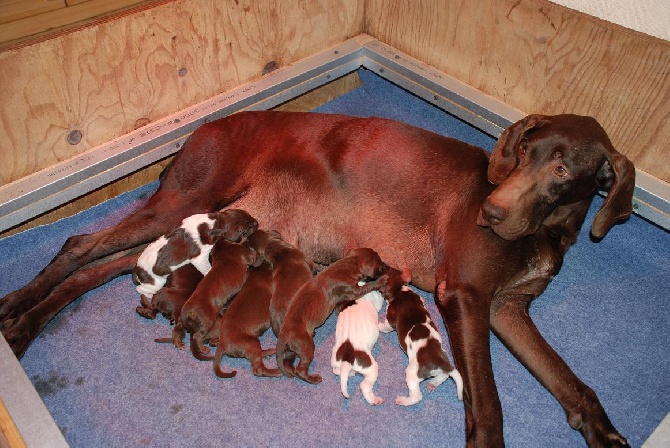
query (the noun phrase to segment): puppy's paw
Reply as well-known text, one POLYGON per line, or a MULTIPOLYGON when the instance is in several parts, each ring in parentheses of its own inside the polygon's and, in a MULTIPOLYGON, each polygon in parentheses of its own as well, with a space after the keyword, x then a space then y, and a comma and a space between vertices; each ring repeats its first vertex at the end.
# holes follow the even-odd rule
POLYGON ((374 406, 380 405, 385 401, 380 397, 376 397, 376 396, 369 400, 368 399, 369 404, 373 405, 374 406))
POLYGON ((264 358, 268 358, 274 356, 276 353, 276 348, 274 347, 270 348, 264 349, 262 351, 262 357, 264 358))
POLYGON ((398 396, 395 400, 395 404, 403 406, 410 406, 415 404, 419 402, 421 400, 416 400, 411 397, 398 396))

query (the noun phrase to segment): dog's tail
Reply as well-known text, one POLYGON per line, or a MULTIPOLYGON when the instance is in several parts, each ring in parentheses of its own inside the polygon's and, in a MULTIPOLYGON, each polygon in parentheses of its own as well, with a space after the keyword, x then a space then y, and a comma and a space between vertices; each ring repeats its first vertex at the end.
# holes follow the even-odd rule
POLYGON ((223 351, 221 342, 217 347, 213 363, 213 369, 216 376, 220 378, 232 378, 236 376, 236 370, 228 372, 223 371, 220 364, 222 360, 224 349, 223 351))
POLYGON ((289 342, 280 336, 277 341, 276 350, 275 356, 278 368, 283 375, 289 377, 293 377, 293 362, 295 359, 295 353, 291 350, 289 346, 289 342))
POLYGON ((190 348, 193 356, 197 359, 201 361, 209 361, 214 359, 214 356, 210 355, 208 351, 206 352, 202 350, 209 350, 204 347, 203 346, 201 350, 201 344, 198 343, 197 339, 194 338, 194 334, 191 332, 190 339, 190 348))
POLYGON ((457 389, 457 396, 460 401, 464 400, 463 399, 463 382, 461 374, 455 368, 449 372, 448 373, 448 374, 454 381, 456 385, 457 389))
POLYGON ((348 379, 350 375, 352 368, 352 364, 347 361, 342 361, 340 369, 340 385, 342 394, 346 398, 350 398, 348 391, 348 379))

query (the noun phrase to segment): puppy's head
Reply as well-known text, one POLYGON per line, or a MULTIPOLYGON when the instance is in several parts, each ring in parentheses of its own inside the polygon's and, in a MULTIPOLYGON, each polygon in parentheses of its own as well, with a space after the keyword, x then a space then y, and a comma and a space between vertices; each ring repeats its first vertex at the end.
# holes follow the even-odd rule
POLYGON ((391 302, 395 296, 403 287, 408 286, 411 281, 411 271, 407 268, 401 271, 390 266, 386 272, 388 277, 388 281, 381 290, 386 300, 391 302))
POLYGON ((279 233, 273 230, 256 230, 246 240, 245 244, 249 249, 253 251, 260 260, 259 265, 263 260, 267 261, 268 247, 270 242, 277 239, 282 239, 279 233))
POLYGON ((356 248, 348 251, 346 255, 348 257, 356 257, 358 268, 361 275, 363 275, 364 279, 375 279, 380 277, 388 267, 384 264, 377 252, 369 248, 356 248))
POLYGON ((223 238, 229 241, 237 242, 241 242, 245 240, 258 229, 258 224, 257 220, 244 210, 236 209, 230 209, 212 213, 208 216, 215 221, 210 231, 210 234, 213 241, 223 238))

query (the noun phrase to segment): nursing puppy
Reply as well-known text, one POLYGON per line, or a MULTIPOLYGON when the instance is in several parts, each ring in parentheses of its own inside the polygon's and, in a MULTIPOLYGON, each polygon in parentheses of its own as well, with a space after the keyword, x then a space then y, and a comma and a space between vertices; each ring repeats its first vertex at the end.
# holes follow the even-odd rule
POLYGON ((141 316, 148 319, 154 319, 158 313, 169 319, 171 326, 180 318, 181 309, 204 276, 193 264, 187 264, 177 269, 168 276, 165 286, 150 299, 144 295, 140 296, 141 305, 136 308, 137 313, 141 316))
POLYGON ((221 378, 231 378, 236 375, 236 371, 224 372, 220 366, 223 355, 247 358, 251 363, 252 373, 257 376, 281 377, 280 370, 266 367, 263 361, 263 357, 275 354, 275 348, 262 350, 259 338, 270 328, 270 318, 269 305, 272 293, 272 266, 264 261, 260 266, 250 268, 244 284, 221 318, 219 338, 214 358, 213 368, 216 375, 221 378))
POLYGON ((138 293, 149 299, 164 286, 169 275, 176 269, 189 263, 195 266, 204 276, 212 268, 209 259, 210 252, 214 244, 222 238, 230 241, 237 242, 241 241, 256 230, 259 223, 245 211, 236 208, 218 212, 192 215, 184 219, 179 227, 160 237, 145 248, 132 272, 132 278, 138 293))
POLYGON ((373 388, 378 376, 378 364, 370 352, 380 336, 378 327, 379 319, 378 314, 385 300, 379 291, 371 291, 353 302, 348 302, 341 305, 336 326, 336 338, 332 353, 331 362, 334 375, 340 375, 340 381, 341 391, 344 397, 349 398, 348 389, 348 378, 358 372, 365 377, 359 386, 368 404, 377 405, 383 403, 383 399, 374 395, 373 388))
POLYGON ((361 248, 348 251, 344 257, 333 263, 303 285, 290 302, 277 342, 276 356, 278 367, 285 376, 296 376, 310 383, 319 383, 322 379, 321 375, 307 373, 313 359, 315 348, 313 337, 315 329, 323 324, 337 306, 347 301, 353 300, 381 287, 385 280, 382 274, 386 267, 376 252, 368 248, 361 248), (296 357, 300 358, 299 363, 294 367, 293 363, 296 357), (368 282, 359 287, 360 281, 368 282))
POLYGON ((207 354, 210 350, 204 345, 212 336, 212 330, 221 312, 231 299, 239 292, 247 277, 249 267, 257 263, 255 253, 245 245, 221 239, 211 249, 212 267, 208 274, 203 278, 182 308, 181 318, 173 330, 173 341, 176 347, 180 348, 184 347, 183 339, 186 332, 190 332, 191 350, 195 358, 202 359, 202 353, 207 354))
POLYGON ((273 269, 273 275, 271 288, 272 292, 269 308, 271 324, 275 336, 279 335, 287 310, 292 299, 300 288, 313 277, 316 268, 311 258, 294 246, 284 241, 278 232, 274 231, 267 232, 260 230, 250 236, 247 244, 255 250, 257 255, 272 265, 273 269))
POLYGON ((458 400, 463 400, 463 382, 460 374, 449 361, 445 352, 442 347, 442 340, 425 306, 421 297, 410 289, 411 274, 407 271, 402 272, 389 267, 388 274, 388 283, 381 289, 388 302, 385 321, 379 323, 379 330, 386 333, 396 329, 400 345, 409 358, 409 363, 406 369, 406 381, 409 391, 409 396, 398 396, 395 400, 396 404, 406 406, 418 403, 422 398, 420 387, 420 382, 431 377, 427 385, 428 390, 432 391, 445 381, 451 376, 456 384, 458 400))

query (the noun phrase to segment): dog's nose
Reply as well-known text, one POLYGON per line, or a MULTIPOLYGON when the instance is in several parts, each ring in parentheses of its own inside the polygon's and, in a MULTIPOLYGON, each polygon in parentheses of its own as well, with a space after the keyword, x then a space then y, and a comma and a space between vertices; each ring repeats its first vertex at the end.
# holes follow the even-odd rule
POLYGON ((487 198, 484 202, 481 208, 481 214, 483 218, 487 223, 491 225, 495 225, 499 224, 505 220, 507 216, 507 210, 494 204, 487 198))

